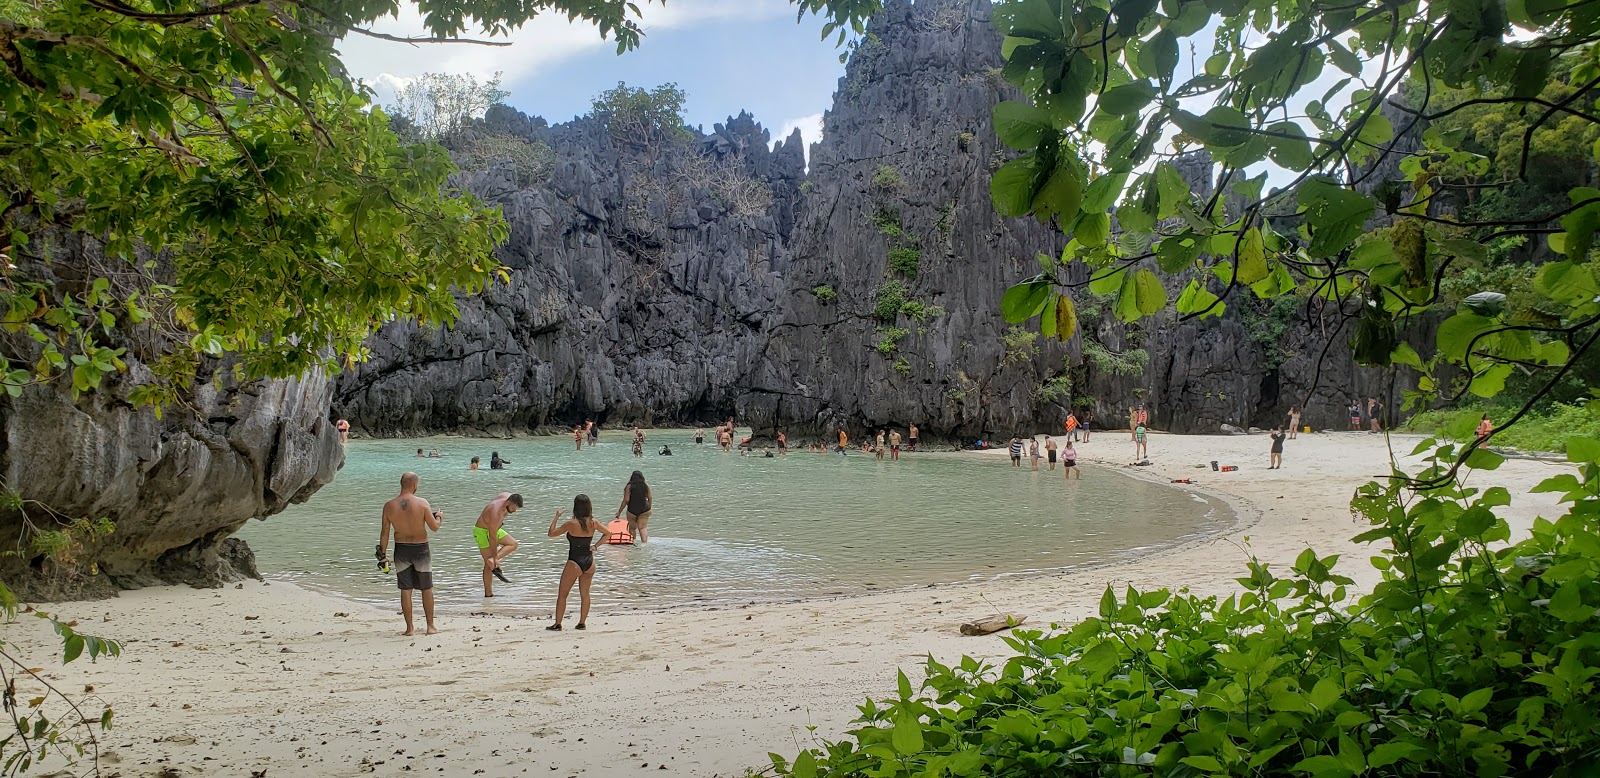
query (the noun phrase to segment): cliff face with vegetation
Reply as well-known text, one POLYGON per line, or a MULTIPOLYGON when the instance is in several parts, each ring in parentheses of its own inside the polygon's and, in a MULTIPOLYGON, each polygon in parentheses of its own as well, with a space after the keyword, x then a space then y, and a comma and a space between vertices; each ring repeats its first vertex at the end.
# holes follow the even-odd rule
MULTIPOLYGON (((1237 295, 1222 318, 1180 323, 1169 313, 1125 327, 1086 289, 1078 289, 1079 332, 1063 344, 1005 324, 998 311, 1006 286, 1038 272, 1036 253, 1059 253, 1065 238, 1048 225, 999 217, 990 204, 987 179, 1008 154, 994 139, 989 110, 1015 93, 998 77, 1000 40, 989 24, 989 0, 892 0, 854 52, 808 166, 798 133, 777 143, 747 114, 685 139, 628 134, 591 117, 556 127, 499 106, 457 143, 464 171, 456 181, 504 210, 511 236, 498 250, 508 277, 484 294, 460 299, 461 319, 447 330, 393 322, 371 340, 372 359, 337 377, 236 384, 200 376, 192 408, 173 409, 163 420, 128 403, 125 391, 147 372, 133 343, 128 372, 99 393, 75 398, 63 387, 35 386, 0 402, 0 466, 6 486, 26 502, 0 506, 0 533, 59 526, 61 517, 108 517, 117 531, 68 543, 66 568, 32 545, 0 560, 0 575, 29 595, 91 594, 167 580, 209 585, 251 571, 248 549, 227 537, 248 519, 274 514, 331 480, 342 456, 330 419, 349 418, 359 434, 386 436, 441 432, 504 436, 593 418, 607 425, 704 422, 734 416, 764 435, 783 427, 796 437, 917 423, 926 439, 950 441, 1054 430, 1069 407, 1092 410, 1100 424, 1116 424, 1130 403, 1147 404, 1155 427, 1188 433, 1277 423, 1289 404, 1304 404, 1307 424, 1342 428, 1349 398, 1379 396, 1396 409, 1402 388, 1354 364, 1336 318, 1298 303, 1269 305, 1237 295)), ((1197 192, 1210 193, 1211 172, 1204 159, 1185 159, 1182 170, 1197 192)))
MULTIPOLYGON (((15 398, 0 394, 0 536, 18 539, 13 553, 0 555, 0 577, 23 599, 103 596, 115 590, 166 582, 213 586, 255 572, 253 556, 242 542, 229 537, 250 518, 265 518, 307 498, 333 478, 342 461, 342 449, 327 413, 333 383, 326 377, 239 383, 223 365, 211 361, 195 379, 191 398, 159 415, 149 408, 135 409, 128 391, 152 377, 150 366, 159 354, 154 331, 129 328, 129 336, 115 345, 126 348, 124 372, 109 376, 99 390, 75 397, 61 382, 24 387, 15 398)), ((60 268, 100 265, 99 244, 83 235, 55 236, 50 249, 60 268)), ((0 333, 7 354, 27 354, 35 345, 19 334, 0 333)), ((57 287, 75 293, 76 278, 62 276, 57 287)))
MULTIPOLYGON (((1038 272, 1036 253, 1059 253, 1065 237, 1038 222, 999 218, 988 200, 988 176, 1006 157, 989 124, 992 105, 1016 95, 997 75, 1002 62, 987 0, 894 0, 855 49, 807 168, 798 134, 777 143, 747 114, 691 139, 629 139, 592 117, 553 127, 508 109, 494 108, 478 131, 522 139, 550 153, 531 175, 506 158, 469 165, 460 182, 504 209, 513 236, 500 250, 510 281, 462 302, 462 320, 448 331, 392 323, 373 342, 374 359, 339 378, 334 411, 373 436, 446 431, 499 435, 594 418, 608 424, 694 422, 736 416, 761 432, 780 427, 801 434, 916 422, 933 438, 957 439, 1054 429, 1068 407, 1086 408, 1111 423, 1132 403, 1147 404, 1158 429, 1214 433, 1222 424, 1272 426, 1291 403, 1307 406, 1307 423, 1340 427, 1349 398, 1377 396, 1394 408, 1400 390, 1377 372, 1355 367, 1334 315, 1236 297, 1222 319, 1181 323, 1169 314, 1124 327, 1084 289, 1078 294, 1083 326, 1066 345, 1046 341, 1000 320, 999 301, 1007 285, 1038 272)), ((1191 158, 1184 172, 1198 192, 1211 191, 1210 166, 1191 158)))

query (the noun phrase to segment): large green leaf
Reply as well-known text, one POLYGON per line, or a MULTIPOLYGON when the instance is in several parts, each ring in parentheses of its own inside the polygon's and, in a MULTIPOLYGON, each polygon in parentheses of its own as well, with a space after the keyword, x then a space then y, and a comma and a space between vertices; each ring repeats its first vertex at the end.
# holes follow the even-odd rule
POLYGON ((1270 271, 1266 261, 1262 234, 1258 228, 1252 227, 1245 231, 1239 241, 1236 272, 1238 282, 1247 285, 1253 284, 1266 278, 1270 271))
POLYGON ((1033 280, 1020 283, 1009 288, 1002 297, 1001 310, 1004 320, 1010 323, 1020 323, 1040 314, 1050 299, 1052 285, 1049 281, 1033 280))
POLYGON ((997 211, 1003 216, 1016 217, 1027 215, 1030 211, 1034 200, 1036 173, 1034 156, 1030 154, 1003 164, 991 177, 990 186, 991 198, 997 211))
POLYGON ((997 103, 992 110, 994 127, 999 139, 1006 145, 1019 150, 1031 150, 1038 146, 1046 134, 1056 132, 1048 114, 1031 104, 1011 101, 997 103))
POLYGON ((1136 309, 1144 316, 1150 316, 1160 312, 1165 308, 1168 302, 1168 297, 1159 277, 1149 269, 1140 269, 1131 277, 1136 309))

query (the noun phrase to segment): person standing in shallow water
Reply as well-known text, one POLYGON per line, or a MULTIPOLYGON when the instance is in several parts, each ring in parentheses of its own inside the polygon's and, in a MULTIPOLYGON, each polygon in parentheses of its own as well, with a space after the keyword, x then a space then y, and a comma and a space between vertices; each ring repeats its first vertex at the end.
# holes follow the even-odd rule
POLYGON ((1021 458, 1023 449, 1023 444, 1020 438, 1014 435, 1011 439, 1009 445, 1009 453, 1014 467, 1020 467, 1021 458))
POLYGON ((908 430, 908 450, 913 451, 917 450, 919 438, 919 430, 916 424, 910 424, 908 430))
POLYGON ((1038 471, 1041 454, 1040 447, 1036 436, 1029 439, 1029 456, 1031 460, 1031 467, 1032 471, 1038 471))
POLYGON ((891 461, 899 461, 902 445, 901 435, 897 430, 891 430, 889 438, 891 461))
POLYGON ((512 463, 508 460, 502 459, 498 452, 496 451, 491 453, 490 468, 492 470, 497 470, 504 469, 504 466, 512 463))
POLYGON ((339 434, 341 444, 347 444, 349 437, 350 423, 345 419, 341 418, 336 423, 336 428, 339 434))
POLYGON ((562 570, 553 624, 545 629, 553 631, 561 630, 569 594, 574 583, 580 587, 580 617, 575 629, 585 630, 591 601, 590 586, 595 570, 594 551, 609 540, 610 532, 593 519, 592 503, 587 495, 580 494, 574 499, 572 519, 562 523, 562 510, 557 509, 548 531, 548 538, 565 536, 569 543, 569 553, 562 570), (597 542, 593 542, 597 533, 600 537, 597 542))
POLYGON ((413 590, 421 590, 427 635, 436 634, 431 573, 431 556, 428 544, 428 531, 438 531, 442 522, 442 512, 433 510, 427 501, 416 494, 420 479, 414 471, 402 474, 400 495, 383 504, 382 524, 376 553, 381 566, 387 564, 387 551, 391 529, 394 535, 394 567, 401 596, 401 607, 406 626, 404 636, 414 635, 413 590))
POLYGON ((1081 480, 1081 471, 1077 463, 1077 454, 1074 443, 1068 440, 1061 452, 1061 456, 1063 464, 1064 479, 1077 479, 1081 480))
POLYGON ((1281 428, 1274 428, 1271 434, 1270 462, 1269 469, 1280 469, 1282 464, 1282 458, 1284 442, 1286 435, 1281 428))
POLYGON ((622 501, 614 518, 621 518, 625 510, 628 514, 627 523, 627 530, 641 545, 648 542, 647 531, 647 524, 653 509, 653 495, 641 471, 635 470, 624 488, 622 501))
POLYGON ((877 433, 875 440, 875 446, 874 450, 876 455, 876 459, 883 460, 886 450, 886 433, 880 429, 877 433))
POLYGON ((1058 446, 1053 437, 1047 437, 1045 447, 1049 470, 1053 471, 1056 467, 1058 456, 1058 446))

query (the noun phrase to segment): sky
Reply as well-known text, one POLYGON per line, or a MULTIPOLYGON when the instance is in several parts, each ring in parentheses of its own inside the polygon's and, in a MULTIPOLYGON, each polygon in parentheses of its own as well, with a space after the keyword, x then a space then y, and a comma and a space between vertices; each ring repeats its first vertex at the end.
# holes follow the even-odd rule
MULTIPOLYGON (((588 112, 592 98, 621 81, 644 89, 673 81, 687 93, 686 119, 709 132, 714 124, 747 109, 778 141, 799 126, 807 145, 820 140, 821 117, 843 72, 833 40, 820 41, 822 22, 811 16, 797 24, 795 8, 785 0, 672 0, 668 5, 641 2, 645 35, 639 49, 618 56, 614 42, 603 40, 592 26, 568 22, 564 15, 546 15, 511 35, 511 47, 491 47, 462 44, 407 44, 354 36, 339 44, 347 68, 379 93, 379 102, 386 102, 403 80, 427 72, 471 73, 483 81, 500 72, 509 105, 557 124, 588 112)), ((376 25, 375 30, 395 35, 418 35, 423 31, 413 4, 403 4, 406 16, 376 25)))

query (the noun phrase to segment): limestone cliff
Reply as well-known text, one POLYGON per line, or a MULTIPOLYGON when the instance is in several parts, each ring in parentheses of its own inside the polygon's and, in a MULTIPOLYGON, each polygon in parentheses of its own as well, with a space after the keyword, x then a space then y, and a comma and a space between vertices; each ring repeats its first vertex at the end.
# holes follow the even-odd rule
MULTIPOLYGON (((492 110, 481 129, 549 144, 557 161, 547 181, 521 183, 505 165, 463 175, 462 183, 504 208, 513 236, 500 250, 511 281, 462 303, 462 321, 448 331, 392 323, 373 342, 374 360, 339 378, 334 408, 365 434, 394 435, 436 431, 506 434, 593 418, 609 424, 706 421, 734 415, 764 432, 780 426, 798 434, 917 422, 930 438, 969 440, 978 435, 1054 429, 1070 403, 1091 398, 1097 420, 1110 424, 1133 402, 1149 406, 1155 427, 1184 432, 1215 432, 1221 424, 1271 426, 1291 403, 1306 406, 1306 423, 1339 427, 1349 398, 1378 396, 1393 408, 1401 390, 1387 374, 1355 367, 1335 318, 1236 298, 1222 320, 1180 323, 1170 313, 1126 328, 1085 298, 1082 332, 1066 345, 1034 340, 1001 322, 998 303, 1007 285, 1037 273, 1036 253, 1058 253, 1065 239, 1051 227, 996 216, 988 197, 988 175, 1006 157, 989 126, 992 105, 1017 96, 998 76, 1000 40, 989 21, 989 0, 891 0, 853 52, 807 169, 796 135, 768 150, 768 133, 745 113, 690 142, 637 146, 619 142, 594 118, 552 127, 508 109, 492 110), (734 202, 716 176, 744 175, 771 195, 734 202), (1141 371, 1116 371, 1085 355, 1145 353, 1141 371)), ((1189 160, 1185 173, 1198 192, 1210 193, 1212 173, 1203 160, 1189 160)))
MULTIPOLYGON (((100 391, 74 398, 62 382, 27 387, 14 399, 0 393, 0 483, 23 502, 0 505, 0 536, 21 539, 13 554, 0 555, 0 576, 23 598, 47 599, 108 594, 116 589, 162 583, 212 585, 255 573, 253 557, 242 542, 229 538, 247 519, 267 517, 303 500, 332 479, 342 460, 342 449, 327 413, 333 386, 326 377, 238 384, 219 364, 206 365, 185 405, 168 408, 160 419, 150 408, 136 410, 128 400, 128 389, 151 377, 147 364, 158 352, 154 333, 136 329, 120 345, 128 348, 126 374, 108 376, 100 391), (79 518, 111 520, 115 528, 111 535, 74 543, 54 562, 37 543, 38 531, 55 532, 79 518)), ((99 245, 83 235, 51 236, 57 267, 74 268, 98 263, 99 245)), ((8 354, 26 354, 33 345, 17 334, 0 334, 8 354)), ((73 293, 75 278, 61 277, 56 288, 73 293)))

